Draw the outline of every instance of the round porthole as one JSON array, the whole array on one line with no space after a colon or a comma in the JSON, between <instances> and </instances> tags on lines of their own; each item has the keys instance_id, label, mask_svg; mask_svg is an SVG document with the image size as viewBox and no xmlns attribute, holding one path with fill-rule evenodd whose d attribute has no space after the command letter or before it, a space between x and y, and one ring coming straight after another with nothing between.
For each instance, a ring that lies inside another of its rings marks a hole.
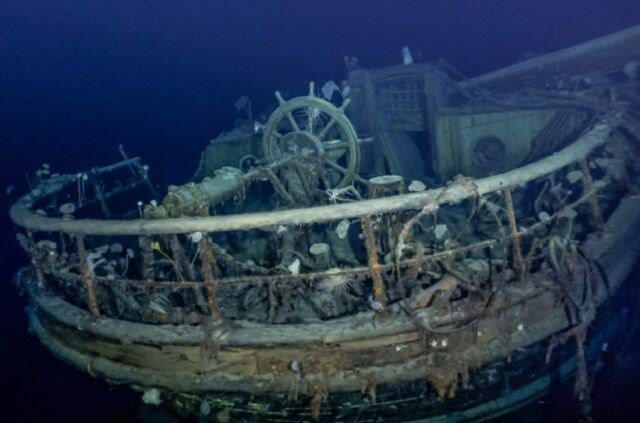
<instances>
[{"instance_id":1,"label":"round porthole","mask_svg":"<svg viewBox=\"0 0 640 423\"><path fill-rule=\"evenodd\" d=\"M502 167L507 153L505 144L502 140L494 136L488 136L478 140L475 144L473 151L474 158L478 164L486 168L497 169Z\"/></svg>"}]
</instances>

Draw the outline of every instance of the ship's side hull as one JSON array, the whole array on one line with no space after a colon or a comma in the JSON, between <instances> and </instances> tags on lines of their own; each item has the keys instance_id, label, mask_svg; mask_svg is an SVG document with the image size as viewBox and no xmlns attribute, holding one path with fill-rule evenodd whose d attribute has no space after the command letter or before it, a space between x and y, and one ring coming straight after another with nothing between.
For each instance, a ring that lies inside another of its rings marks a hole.
<instances>
[{"instance_id":1,"label":"ship's side hull","mask_svg":"<svg viewBox=\"0 0 640 423\"><path fill-rule=\"evenodd\" d=\"M163 398L171 401L185 412L197 410L204 400L214 416L219 411L239 418L277 421L309 419L312 413L328 420L339 418L367 421L379 415L398 420L444 417L457 421L486 418L515 408L542 395L556 378L568 375L576 364L574 342L568 342L553 353L548 364L546 358L550 338L571 328L570 318L553 292L514 286L506 304L464 329L426 338L399 309L385 320L377 320L367 313L347 319L307 325L261 325L248 322L233 322L218 327L192 326L153 326L105 318L95 319L88 313L58 298L31 293L34 305L30 314L33 328L43 343L62 359L90 374L148 389L156 388L166 393ZM603 340L623 324L620 317L607 312L622 291L622 283L637 261L640 241L635 235L640 232L639 198L625 198L608 220L604 236L585 243L585 254L599 265L594 295L599 305L589 338L590 352L596 353ZM307 341L294 344L287 343L287 331L308 331ZM421 316L433 319L456 318L458 311L455 307L445 313Z\"/></svg>"}]
</instances>

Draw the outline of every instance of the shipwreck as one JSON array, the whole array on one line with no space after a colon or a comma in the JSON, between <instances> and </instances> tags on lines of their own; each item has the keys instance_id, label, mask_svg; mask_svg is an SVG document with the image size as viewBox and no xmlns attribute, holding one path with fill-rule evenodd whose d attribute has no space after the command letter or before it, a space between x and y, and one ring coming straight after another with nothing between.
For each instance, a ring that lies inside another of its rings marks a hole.
<instances>
[{"instance_id":1,"label":"shipwreck","mask_svg":"<svg viewBox=\"0 0 640 423\"><path fill-rule=\"evenodd\" d=\"M623 326L625 317L613 307L635 288L624 283L640 253L640 157L640 27L636 27L468 80L443 62L402 65L374 70L359 69L351 59L346 89L319 90L311 83L307 94L289 99L276 92L277 105L265 122L244 121L206 146L193 180L158 193L141 158L124 156L120 162L74 174L56 174L46 165L31 180L32 189L10 208L20 244L30 256L30 264L16 273L16 284L30 296L29 318L33 331L53 354L88 374L139 389L145 402L169 407L184 417L216 421L457 421L484 420L510 411L544 395L551 384L574 376L576 395L587 403L590 389L590 365L608 338Z\"/></svg>"}]
</instances>

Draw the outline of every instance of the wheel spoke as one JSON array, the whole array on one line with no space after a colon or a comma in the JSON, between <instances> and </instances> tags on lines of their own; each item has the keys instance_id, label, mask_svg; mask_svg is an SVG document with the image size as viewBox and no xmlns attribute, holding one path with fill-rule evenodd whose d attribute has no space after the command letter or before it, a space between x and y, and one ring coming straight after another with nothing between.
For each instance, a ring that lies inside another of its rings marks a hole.
<instances>
[{"instance_id":1,"label":"wheel spoke","mask_svg":"<svg viewBox=\"0 0 640 423\"><path fill-rule=\"evenodd\" d=\"M341 166L335 162L331 160L327 159L325 159L325 164L334 169L344 174L347 174L349 171L345 168Z\"/></svg>"},{"instance_id":2,"label":"wheel spoke","mask_svg":"<svg viewBox=\"0 0 640 423\"><path fill-rule=\"evenodd\" d=\"M286 115L292 127L295 132L299 132L300 130L300 129L291 112L287 112L287 114Z\"/></svg>"},{"instance_id":3,"label":"wheel spoke","mask_svg":"<svg viewBox=\"0 0 640 423\"><path fill-rule=\"evenodd\" d=\"M312 134L313 134L313 109L310 105L307 109L307 124L306 131Z\"/></svg>"},{"instance_id":4,"label":"wheel spoke","mask_svg":"<svg viewBox=\"0 0 640 423\"><path fill-rule=\"evenodd\" d=\"M347 142L341 142L339 143L324 143L323 146L325 151L328 151L341 149L345 149L349 146Z\"/></svg>"},{"instance_id":5,"label":"wheel spoke","mask_svg":"<svg viewBox=\"0 0 640 423\"><path fill-rule=\"evenodd\" d=\"M318 139L322 140L335 124L336 122L335 118L333 117L331 117L331 119L318 136Z\"/></svg>"},{"instance_id":6,"label":"wheel spoke","mask_svg":"<svg viewBox=\"0 0 640 423\"><path fill-rule=\"evenodd\" d=\"M342 166L331 160L327 159L325 159L324 163L329 167L340 172L341 173L348 176L353 175L353 179L354 179L361 183L367 184L369 182L354 172L353 174L349 169L347 169Z\"/></svg>"}]
</instances>

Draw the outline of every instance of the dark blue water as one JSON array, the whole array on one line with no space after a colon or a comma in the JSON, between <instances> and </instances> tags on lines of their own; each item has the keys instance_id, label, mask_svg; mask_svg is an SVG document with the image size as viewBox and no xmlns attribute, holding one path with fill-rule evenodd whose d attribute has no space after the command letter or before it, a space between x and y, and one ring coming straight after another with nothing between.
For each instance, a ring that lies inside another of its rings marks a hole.
<instances>
[{"instance_id":1,"label":"dark blue water","mask_svg":"<svg viewBox=\"0 0 640 423\"><path fill-rule=\"evenodd\" d=\"M162 186L187 180L196 167L201 149L221 130L230 128L236 115L233 102L243 94L252 97L256 111L271 104L275 89L294 94L306 93L309 81L339 80L345 76L343 58L346 54L358 57L363 67L382 67L400 62L400 48L408 45L417 60L429 61L443 58L467 75L479 74L515 62L526 52L545 53L640 23L640 3L636 0L559 0L375 1L369 0L295 1L283 0L261 1L8 1L0 1L0 187L16 184L18 193L26 189L24 173L48 162L54 171L72 172L118 160L117 146L122 143L131 155L142 155L151 166L151 177ZM27 260L19 251L6 213L0 214L0 325L0 415L11 421L30 419L57 421L134 420L138 414L138 398L123 387L111 388L58 362L28 334L24 306L10 282L11 273ZM639 393L630 376L621 382L631 384L603 405L619 418L635 407L626 394ZM529 414L535 420L549 419L549 413ZM2 197L3 210L9 206L8 198Z\"/></svg>"}]
</instances>

